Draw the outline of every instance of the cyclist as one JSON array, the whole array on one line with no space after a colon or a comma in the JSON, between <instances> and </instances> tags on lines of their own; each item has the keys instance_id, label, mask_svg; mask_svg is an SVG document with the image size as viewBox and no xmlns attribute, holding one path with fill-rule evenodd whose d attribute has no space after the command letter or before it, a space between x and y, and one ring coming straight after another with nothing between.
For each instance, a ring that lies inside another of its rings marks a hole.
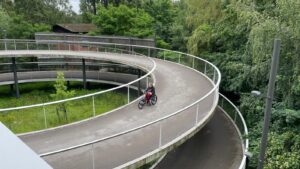
<instances>
[{"instance_id":1,"label":"cyclist","mask_svg":"<svg viewBox=\"0 0 300 169\"><path fill-rule=\"evenodd\" d=\"M152 83L149 83L149 84L146 90L145 91L145 95L147 102L151 99L152 99L152 97L156 95L155 90L155 88Z\"/></svg>"}]
</instances>

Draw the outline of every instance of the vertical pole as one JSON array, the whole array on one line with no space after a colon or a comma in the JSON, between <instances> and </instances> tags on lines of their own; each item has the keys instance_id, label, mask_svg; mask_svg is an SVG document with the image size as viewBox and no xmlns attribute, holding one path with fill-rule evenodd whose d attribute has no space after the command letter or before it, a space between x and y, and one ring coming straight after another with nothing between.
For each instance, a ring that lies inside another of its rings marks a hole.
<instances>
[{"instance_id":1,"label":"vertical pole","mask_svg":"<svg viewBox=\"0 0 300 169\"><path fill-rule=\"evenodd\" d=\"M129 86L130 86L129 84L127 89L128 89L128 104L130 101L130 87Z\"/></svg>"},{"instance_id":2,"label":"vertical pole","mask_svg":"<svg viewBox=\"0 0 300 169\"><path fill-rule=\"evenodd\" d=\"M180 65L181 59L181 55L179 53L178 58L178 62Z\"/></svg>"},{"instance_id":3,"label":"vertical pole","mask_svg":"<svg viewBox=\"0 0 300 169\"><path fill-rule=\"evenodd\" d=\"M165 52L164 50L163 55L164 61L165 59Z\"/></svg>"},{"instance_id":4,"label":"vertical pole","mask_svg":"<svg viewBox=\"0 0 300 169\"><path fill-rule=\"evenodd\" d=\"M204 74L206 74L206 61L205 63Z\"/></svg>"},{"instance_id":5,"label":"vertical pole","mask_svg":"<svg viewBox=\"0 0 300 169\"><path fill-rule=\"evenodd\" d=\"M43 109L44 119L45 127L47 130L47 121L46 112L45 105L43 105Z\"/></svg>"},{"instance_id":6,"label":"vertical pole","mask_svg":"<svg viewBox=\"0 0 300 169\"><path fill-rule=\"evenodd\" d=\"M138 96L140 96L141 92L140 94L141 90L141 80L139 80L138 83ZM141 76L141 71L142 70L138 69L138 80Z\"/></svg>"},{"instance_id":7,"label":"vertical pole","mask_svg":"<svg viewBox=\"0 0 300 169\"><path fill-rule=\"evenodd\" d=\"M150 48L148 48L148 57L150 57L150 52L151 54Z\"/></svg>"},{"instance_id":8,"label":"vertical pole","mask_svg":"<svg viewBox=\"0 0 300 169\"><path fill-rule=\"evenodd\" d=\"M14 40L14 47L16 51L16 40Z\"/></svg>"},{"instance_id":9,"label":"vertical pole","mask_svg":"<svg viewBox=\"0 0 300 169\"><path fill-rule=\"evenodd\" d=\"M262 169L263 167L264 160L265 156L265 152L267 147L267 142L268 136L269 126L271 115L272 104L274 92L275 83L277 71L278 66L279 62L280 48L281 42L279 39L275 39L274 42L273 54L272 61L270 76L269 80L268 91L266 101L266 105L264 117L264 123L262 137L260 147L260 151L258 163L258 169Z\"/></svg>"},{"instance_id":10,"label":"vertical pole","mask_svg":"<svg viewBox=\"0 0 300 169\"><path fill-rule=\"evenodd\" d=\"M12 66L14 78L14 81L16 93L16 98L19 98L20 96L19 92L18 79L17 72L16 68L17 70L16 64L16 60L14 56L12 59Z\"/></svg>"},{"instance_id":11,"label":"vertical pole","mask_svg":"<svg viewBox=\"0 0 300 169\"><path fill-rule=\"evenodd\" d=\"M95 107L95 101L94 96L92 96L93 108L93 116L95 117L96 112Z\"/></svg>"},{"instance_id":12,"label":"vertical pole","mask_svg":"<svg viewBox=\"0 0 300 169\"><path fill-rule=\"evenodd\" d=\"M27 46L27 50L29 50L29 46L27 41L26 46Z\"/></svg>"},{"instance_id":13,"label":"vertical pole","mask_svg":"<svg viewBox=\"0 0 300 169\"><path fill-rule=\"evenodd\" d=\"M86 69L85 60L83 57L82 61L82 65L83 77L83 86L85 90L87 88L86 79Z\"/></svg>"}]
</instances>

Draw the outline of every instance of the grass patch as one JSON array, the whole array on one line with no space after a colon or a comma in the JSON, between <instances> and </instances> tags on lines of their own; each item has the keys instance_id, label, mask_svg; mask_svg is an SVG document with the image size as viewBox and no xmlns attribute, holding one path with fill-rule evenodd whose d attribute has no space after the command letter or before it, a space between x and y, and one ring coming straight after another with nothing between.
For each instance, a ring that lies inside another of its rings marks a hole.
<instances>
[{"instance_id":1,"label":"grass patch","mask_svg":"<svg viewBox=\"0 0 300 169\"><path fill-rule=\"evenodd\" d=\"M63 117L63 113L57 113L57 105L50 105L42 107L30 108L14 111L0 112L0 121L16 133L20 133L34 131L59 126L88 118L94 116L93 100L92 97L66 102L67 114L67 119ZM41 82L35 83L20 84L20 90L21 96L18 100L12 96L9 86L0 86L0 108L12 107L29 105L53 101L53 100L49 95L55 92L53 86L54 82ZM126 90L119 90L105 93L94 97L95 109L95 115L98 115L121 106L127 103L127 95ZM69 88L76 91L76 96L84 95L90 93L107 89L112 86L93 84L90 85L90 90L83 90L81 82L71 82Z\"/></svg>"}]
</instances>

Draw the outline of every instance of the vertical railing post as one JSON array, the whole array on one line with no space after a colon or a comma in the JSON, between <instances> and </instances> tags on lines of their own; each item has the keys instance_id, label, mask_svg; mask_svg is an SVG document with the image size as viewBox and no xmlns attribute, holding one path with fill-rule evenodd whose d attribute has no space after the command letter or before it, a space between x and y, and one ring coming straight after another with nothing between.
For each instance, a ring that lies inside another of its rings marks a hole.
<instances>
[{"instance_id":1,"label":"vertical railing post","mask_svg":"<svg viewBox=\"0 0 300 169\"><path fill-rule=\"evenodd\" d=\"M28 42L26 42L27 50L29 50L29 47Z\"/></svg>"},{"instance_id":2,"label":"vertical railing post","mask_svg":"<svg viewBox=\"0 0 300 169\"><path fill-rule=\"evenodd\" d=\"M95 117L96 112L95 107L95 102L94 95L92 96L93 108L93 116Z\"/></svg>"},{"instance_id":3,"label":"vertical railing post","mask_svg":"<svg viewBox=\"0 0 300 169\"><path fill-rule=\"evenodd\" d=\"M93 169L95 169L95 158L94 155L95 157L94 152L94 144L92 144L92 165Z\"/></svg>"},{"instance_id":4,"label":"vertical railing post","mask_svg":"<svg viewBox=\"0 0 300 169\"><path fill-rule=\"evenodd\" d=\"M50 43L48 43L48 49L50 52Z\"/></svg>"},{"instance_id":5,"label":"vertical railing post","mask_svg":"<svg viewBox=\"0 0 300 169\"><path fill-rule=\"evenodd\" d=\"M206 76L206 70L207 72L206 68L207 70L206 66L206 62L205 61L204 73Z\"/></svg>"},{"instance_id":6,"label":"vertical railing post","mask_svg":"<svg viewBox=\"0 0 300 169\"><path fill-rule=\"evenodd\" d=\"M68 50L71 51L71 46L72 45L68 44Z\"/></svg>"},{"instance_id":7,"label":"vertical railing post","mask_svg":"<svg viewBox=\"0 0 300 169\"><path fill-rule=\"evenodd\" d=\"M141 80L139 80L138 83L138 98L140 96L141 88ZM141 71L142 70L138 69L138 80L141 76Z\"/></svg>"},{"instance_id":8,"label":"vertical railing post","mask_svg":"<svg viewBox=\"0 0 300 169\"><path fill-rule=\"evenodd\" d=\"M47 130L47 122L46 111L44 103L43 105L43 109L44 119L45 127Z\"/></svg>"},{"instance_id":9,"label":"vertical railing post","mask_svg":"<svg viewBox=\"0 0 300 169\"><path fill-rule=\"evenodd\" d=\"M221 106L223 109L224 105L224 98L222 96L221 101Z\"/></svg>"},{"instance_id":10,"label":"vertical railing post","mask_svg":"<svg viewBox=\"0 0 300 169\"><path fill-rule=\"evenodd\" d=\"M181 55L179 53L178 58L178 62L180 65L181 59Z\"/></svg>"},{"instance_id":11,"label":"vertical railing post","mask_svg":"<svg viewBox=\"0 0 300 169\"><path fill-rule=\"evenodd\" d=\"M199 103L197 103L196 112L195 127L198 123L198 119L199 113Z\"/></svg>"},{"instance_id":12,"label":"vertical railing post","mask_svg":"<svg viewBox=\"0 0 300 169\"><path fill-rule=\"evenodd\" d=\"M16 51L16 40L14 40L14 47Z\"/></svg>"},{"instance_id":13,"label":"vertical railing post","mask_svg":"<svg viewBox=\"0 0 300 169\"><path fill-rule=\"evenodd\" d=\"M192 64L192 68L196 67L195 66L195 58L193 56Z\"/></svg>"},{"instance_id":14,"label":"vertical railing post","mask_svg":"<svg viewBox=\"0 0 300 169\"><path fill-rule=\"evenodd\" d=\"M148 49L148 57L150 57L151 52L149 47Z\"/></svg>"},{"instance_id":15,"label":"vertical railing post","mask_svg":"<svg viewBox=\"0 0 300 169\"><path fill-rule=\"evenodd\" d=\"M235 110L234 117L234 121L236 124L237 113Z\"/></svg>"},{"instance_id":16,"label":"vertical railing post","mask_svg":"<svg viewBox=\"0 0 300 169\"><path fill-rule=\"evenodd\" d=\"M82 65L83 77L83 85L84 89L87 89L86 76L86 67L85 60L83 57L82 61Z\"/></svg>"},{"instance_id":17,"label":"vertical railing post","mask_svg":"<svg viewBox=\"0 0 300 169\"><path fill-rule=\"evenodd\" d=\"M149 82L148 75L146 78L146 87L148 87Z\"/></svg>"},{"instance_id":18,"label":"vertical railing post","mask_svg":"<svg viewBox=\"0 0 300 169\"><path fill-rule=\"evenodd\" d=\"M4 43L5 47L5 50L7 50L7 43L5 39Z\"/></svg>"},{"instance_id":19,"label":"vertical railing post","mask_svg":"<svg viewBox=\"0 0 300 169\"><path fill-rule=\"evenodd\" d=\"M163 59L165 60L166 59L165 56L165 49L163 52Z\"/></svg>"},{"instance_id":20,"label":"vertical railing post","mask_svg":"<svg viewBox=\"0 0 300 169\"><path fill-rule=\"evenodd\" d=\"M128 85L128 99L127 97L128 100L128 104L130 101L130 85Z\"/></svg>"},{"instance_id":21,"label":"vertical railing post","mask_svg":"<svg viewBox=\"0 0 300 169\"><path fill-rule=\"evenodd\" d=\"M161 148L162 144L162 121L158 122L160 123L159 126L160 124L159 129L159 148Z\"/></svg>"},{"instance_id":22,"label":"vertical railing post","mask_svg":"<svg viewBox=\"0 0 300 169\"><path fill-rule=\"evenodd\" d=\"M215 83L215 73L216 71L214 69L213 79L213 83Z\"/></svg>"},{"instance_id":23,"label":"vertical railing post","mask_svg":"<svg viewBox=\"0 0 300 169\"><path fill-rule=\"evenodd\" d=\"M134 46L132 46L133 54L136 55L135 49Z\"/></svg>"}]
</instances>

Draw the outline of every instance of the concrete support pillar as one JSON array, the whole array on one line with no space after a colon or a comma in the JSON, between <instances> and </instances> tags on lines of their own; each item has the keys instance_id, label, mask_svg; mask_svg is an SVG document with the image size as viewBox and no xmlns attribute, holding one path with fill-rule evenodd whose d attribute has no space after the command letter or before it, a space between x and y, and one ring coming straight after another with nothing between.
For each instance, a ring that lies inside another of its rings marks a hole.
<instances>
[{"instance_id":1,"label":"concrete support pillar","mask_svg":"<svg viewBox=\"0 0 300 169\"><path fill-rule=\"evenodd\" d=\"M13 97L14 93L14 84L10 84L9 87L10 85L10 92Z\"/></svg>"},{"instance_id":2,"label":"concrete support pillar","mask_svg":"<svg viewBox=\"0 0 300 169\"><path fill-rule=\"evenodd\" d=\"M19 98L20 97L19 90L18 81L17 70L16 63L16 59L14 56L12 59L12 69L14 77L14 81L16 96L16 98Z\"/></svg>"},{"instance_id":3,"label":"concrete support pillar","mask_svg":"<svg viewBox=\"0 0 300 169\"><path fill-rule=\"evenodd\" d=\"M84 89L87 89L86 76L86 70L85 59L82 59L82 64L83 78L83 85Z\"/></svg>"},{"instance_id":4,"label":"concrete support pillar","mask_svg":"<svg viewBox=\"0 0 300 169\"><path fill-rule=\"evenodd\" d=\"M67 87L69 90L70 86L70 81L67 81Z\"/></svg>"}]
</instances>

